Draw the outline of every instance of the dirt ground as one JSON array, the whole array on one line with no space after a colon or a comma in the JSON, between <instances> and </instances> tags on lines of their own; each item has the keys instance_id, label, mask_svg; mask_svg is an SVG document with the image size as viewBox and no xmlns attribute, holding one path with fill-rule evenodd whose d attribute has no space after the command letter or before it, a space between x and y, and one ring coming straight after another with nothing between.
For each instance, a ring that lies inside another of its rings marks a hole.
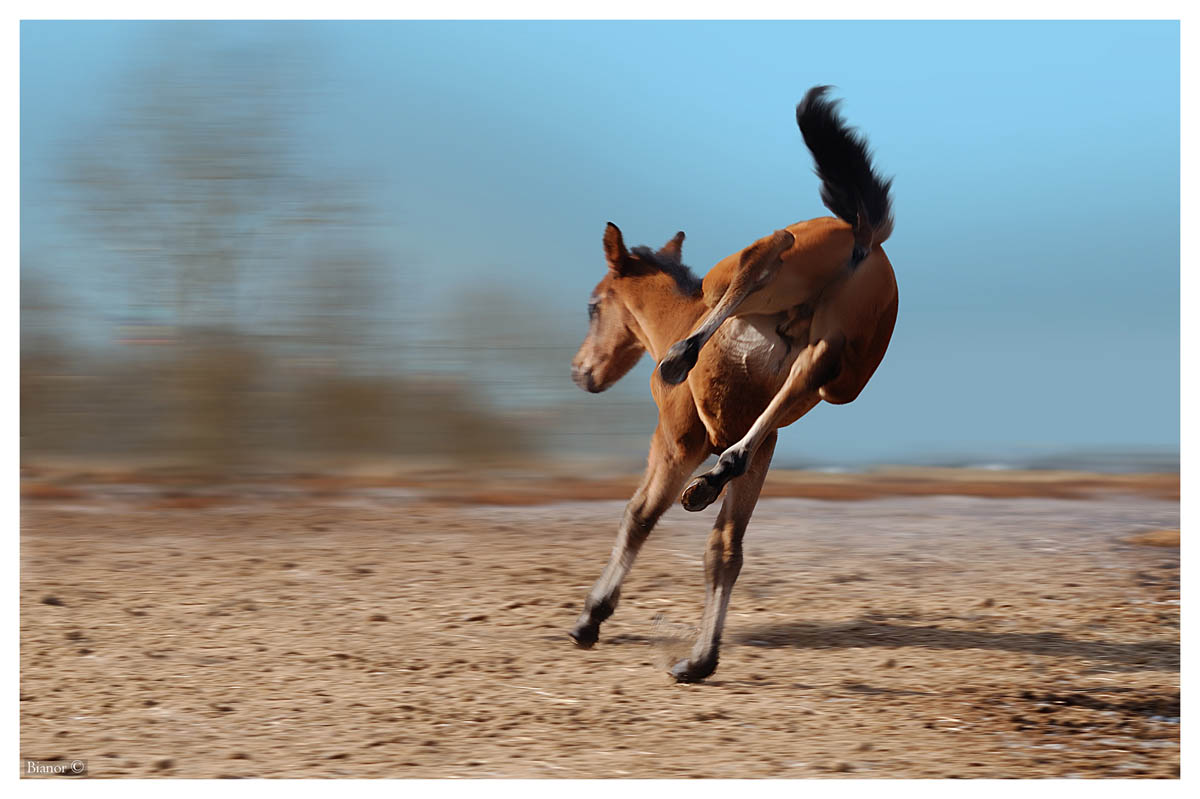
<instances>
[{"instance_id":1,"label":"dirt ground","mask_svg":"<svg viewBox=\"0 0 1200 799\"><path fill-rule=\"evenodd\" d=\"M90 777L927 777L1178 777L1180 764L1178 499L1110 492L1068 500L1048 482L1031 496L945 496L934 490L852 501L768 497L761 502L747 537L746 564L735 592L719 669L705 685L674 685L664 671L686 649L703 602L702 545L717 506L697 515L673 509L651 537L595 650L577 650L566 635L611 546L623 503L612 499L495 505L436 502L408 488L374 486L316 492L310 484L215 491L208 498L126 481L68 487L44 479L24 492L21 547L21 758L87 760Z\"/></svg>"}]
</instances>

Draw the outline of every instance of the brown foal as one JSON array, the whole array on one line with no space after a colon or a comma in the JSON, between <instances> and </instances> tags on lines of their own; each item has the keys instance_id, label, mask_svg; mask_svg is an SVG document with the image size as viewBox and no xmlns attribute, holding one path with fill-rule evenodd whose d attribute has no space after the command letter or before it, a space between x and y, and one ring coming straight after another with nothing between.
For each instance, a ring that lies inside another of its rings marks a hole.
<instances>
[{"instance_id":1,"label":"brown foal","mask_svg":"<svg viewBox=\"0 0 1200 799\"><path fill-rule=\"evenodd\" d=\"M644 479L627 506L609 562L589 594L571 637L585 649L597 642L600 624L615 611L622 582L656 522L678 496L690 512L706 508L728 487L705 551L706 599L700 635L689 657L673 666L671 673L680 682L701 681L714 672L730 595L742 565L742 540L768 471L779 428L789 425L821 402L848 404L858 396L884 357L896 319L898 296L893 269L881 246L892 230L889 184L873 171L865 141L845 125L825 87L814 87L797 107L797 122L816 163L823 201L835 215L792 224L721 260L700 282L681 261L682 231L657 252L640 246L627 251L620 230L609 222L603 240L608 272L589 300L590 331L573 361L574 382L589 392L602 392L627 373L646 351L659 363L650 387L659 412ZM721 453L715 467L684 484L710 454Z\"/></svg>"}]
</instances>

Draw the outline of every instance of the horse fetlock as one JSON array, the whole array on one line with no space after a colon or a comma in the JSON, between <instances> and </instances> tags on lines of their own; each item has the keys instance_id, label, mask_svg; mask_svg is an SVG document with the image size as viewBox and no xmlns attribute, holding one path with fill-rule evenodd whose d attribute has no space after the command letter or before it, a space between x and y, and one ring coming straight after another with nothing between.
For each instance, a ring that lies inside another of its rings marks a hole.
<instances>
[{"instance_id":1,"label":"horse fetlock","mask_svg":"<svg viewBox=\"0 0 1200 799\"><path fill-rule=\"evenodd\" d=\"M659 375L664 382L670 385L677 385L682 383L697 362L700 349L700 342L691 337L671 346L658 367Z\"/></svg>"},{"instance_id":2,"label":"horse fetlock","mask_svg":"<svg viewBox=\"0 0 1200 799\"><path fill-rule=\"evenodd\" d=\"M585 614L597 625L608 619L612 615L615 610L617 602L617 596L615 592L606 597L595 601L589 600L585 605Z\"/></svg>"},{"instance_id":3,"label":"horse fetlock","mask_svg":"<svg viewBox=\"0 0 1200 799\"><path fill-rule=\"evenodd\" d=\"M591 648L598 639L600 625L612 615L615 610L617 598L615 594L598 600L590 598L586 601L584 609L575 625L568 633L578 646L582 648Z\"/></svg>"},{"instance_id":4,"label":"horse fetlock","mask_svg":"<svg viewBox=\"0 0 1200 799\"><path fill-rule=\"evenodd\" d=\"M713 471L726 480L742 476L747 470L749 458L748 451L743 447L736 447L725 451L719 458L716 466Z\"/></svg>"}]
</instances>

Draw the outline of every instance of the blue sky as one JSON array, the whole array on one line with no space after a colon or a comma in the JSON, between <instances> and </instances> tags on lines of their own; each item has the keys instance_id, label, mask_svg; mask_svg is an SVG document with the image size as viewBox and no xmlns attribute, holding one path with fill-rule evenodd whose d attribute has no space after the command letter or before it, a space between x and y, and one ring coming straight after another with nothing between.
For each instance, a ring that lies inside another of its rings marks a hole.
<instances>
[{"instance_id":1,"label":"blue sky","mask_svg":"<svg viewBox=\"0 0 1200 799\"><path fill-rule=\"evenodd\" d=\"M1043 452L1111 448L1177 448L1179 433L1179 26L1172 22L912 22L632 23L231 23L202 25L204 33L234 39L288 37L322 82L302 129L311 168L355 177L380 220L376 245L401 263L418 264L427 308L448 304L463 285L504 284L523 298L522 314L560 324L564 338L582 337L586 296L604 271L599 238L608 219L623 227L628 242L661 244L677 229L686 230L685 259L698 273L772 229L825 213L794 119L794 105L810 85L834 83L848 119L869 137L881 171L894 176L896 230L887 247L901 286L900 314L890 352L866 391L852 406L819 408L780 439L783 453L894 459L910 454ZM21 69L22 253L32 264L84 275L99 268L54 205L57 157L65 137L99 117L155 27L136 23L22 23ZM645 397L650 364L644 362L615 397Z\"/></svg>"}]
</instances>

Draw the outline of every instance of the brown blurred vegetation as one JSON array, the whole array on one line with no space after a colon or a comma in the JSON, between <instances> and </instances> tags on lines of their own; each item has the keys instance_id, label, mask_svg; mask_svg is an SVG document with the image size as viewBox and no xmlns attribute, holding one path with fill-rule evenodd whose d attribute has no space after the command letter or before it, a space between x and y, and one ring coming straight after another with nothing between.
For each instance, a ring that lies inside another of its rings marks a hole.
<instances>
[{"instance_id":1,"label":"brown blurred vegetation","mask_svg":"<svg viewBox=\"0 0 1200 799\"><path fill-rule=\"evenodd\" d=\"M86 362L54 350L23 351L21 370L21 433L23 461L41 455L94 455L162 460L228 470L256 467L288 455L361 455L444 458L464 463L530 454L530 432L485 406L466 382L428 377L353 375L336 372L292 377L253 340L219 331L192 331L188 343L155 352Z\"/></svg>"}]
</instances>

